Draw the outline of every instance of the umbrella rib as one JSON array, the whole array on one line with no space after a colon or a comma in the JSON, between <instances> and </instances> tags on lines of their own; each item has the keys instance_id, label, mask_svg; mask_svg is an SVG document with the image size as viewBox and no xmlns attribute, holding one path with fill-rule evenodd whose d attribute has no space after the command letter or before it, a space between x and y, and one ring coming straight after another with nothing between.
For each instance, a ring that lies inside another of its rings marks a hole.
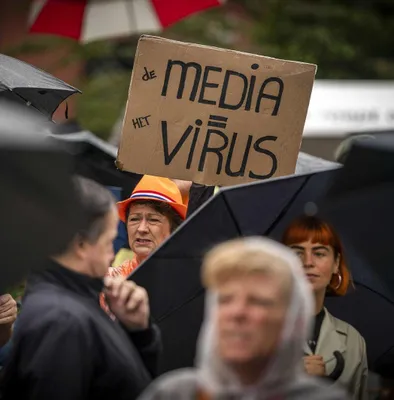
<instances>
[{"instance_id":1,"label":"umbrella rib","mask_svg":"<svg viewBox=\"0 0 394 400\"><path fill-rule=\"evenodd\" d=\"M40 110L33 104L28 100L26 99L18 93L16 91L12 91L12 93L13 93L24 101L26 102L26 104L30 103L29 107L31 107L35 109L42 114L42 115L47 116L45 113ZM50 118L49 120L51 120Z\"/></svg>"},{"instance_id":2,"label":"umbrella rib","mask_svg":"<svg viewBox=\"0 0 394 400\"><path fill-rule=\"evenodd\" d=\"M358 286L362 286L366 289L370 291L389 302L389 303L394 305L394 302L386 296L383 294L362 283L358 282L358 280L354 280L353 282ZM357 290L357 288L354 289Z\"/></svg>"},{"instance_id":3,"label":"umbrella rib","mask_svg":"<svg viewBox=\"0 0 394 400\"><path fill-rule=\"evenodd\" d=\"M131 28L131 32L136 31L138 31L137 19L136 18L135 7L134 0L126 0L127 3L129 3L129 7L128 8L126 3L126 8L128 9L129 13L129 17Z\"/></svg>"},{"instance_id":4,"label":"umbrella rib","mask_svg":"<svg viewBox=\"0 0 394 400\"><path fill-rule=\"evenodd\" d=\"M308 176L305 180L305 181L296 191L288 202L271 225L267 230L265 234L265 236L269 236L279 223L288 211L291 206L294 202L295 200L308 183L312 176L316 175L315 174Z\"/></svg>"},{"instance_id":5,"label":"umbrella rib","mask_svg":"<svg viewBox=\"0 0 394 400\"><path fill-rule=\"evenodd\" d=\"M203 294L205 290L204 288L200 288L195 294L185 301L185 302L169 311L165 314L159 318L156 319L156 322L160 322L172 315L175 312L179 310L192 301L202 294Z\"/></svg>"},{"instance_id":6,"label":"umbrella rib","mask_svg":"<svg viewBox=\"0 0 394 400\"><path fill-rule=\"evenodd\" d=\"M232 209L229 204L227 199L226 198L225 193L222 192L223 199L229 213L234 223L236 229L239 236L242 236L242 231L238 222Z\"/></svg>"}]
</instances>

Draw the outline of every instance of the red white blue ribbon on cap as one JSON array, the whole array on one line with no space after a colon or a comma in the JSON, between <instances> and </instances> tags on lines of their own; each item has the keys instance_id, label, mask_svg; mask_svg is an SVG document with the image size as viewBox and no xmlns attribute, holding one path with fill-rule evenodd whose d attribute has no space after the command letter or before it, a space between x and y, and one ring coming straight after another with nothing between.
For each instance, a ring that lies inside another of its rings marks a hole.
<instances>
[{"instance_id":1,"label":"red white blue ribbon on cap","mask_svg":"<svg viewBox=\"0 0 394 400\"><path fill-rule=\"evenodd\" d=\"M161 193L154 191L135 191L130 197L130 199L141 199L139 198L149 199L166 202L171 203L176 203L174 200L167 196Z\"/></svg>"}]
</instances>

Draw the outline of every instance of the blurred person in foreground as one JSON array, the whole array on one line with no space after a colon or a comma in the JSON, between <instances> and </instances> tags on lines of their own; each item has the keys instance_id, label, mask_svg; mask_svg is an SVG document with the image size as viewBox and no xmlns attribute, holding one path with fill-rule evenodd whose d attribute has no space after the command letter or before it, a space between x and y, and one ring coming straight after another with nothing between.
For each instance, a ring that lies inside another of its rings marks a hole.
<instances>
[{"instance_id":1,"label":"blurred person in foreground","mask_svg":"<svg viewBox=\"0 0 394 400\"><path fill-rule=\"evenodd\" d=\"M304 367L309 374L319 376L329 376L336 366L337 362L334 352L339 351L343 357L344 368L337 381L347 389L353 400L367 400L367 382L368 372L366 346L365 341L358 331L349 324L332 316L324 306L324 302L326 295L342 296L346 295L350 280L350 274L345 261L343 247L338 235L329 224L316 217L310 216L302 216L291 223L283 234L283 243L290 247L300 258L304 267L304 271L314 295L315 299L315 318L314 329L305 346Z\"/></svg>"},{"instance_id":2,"label":"blurred person in foreground","mask_svg":"<svg viewBox=\"0 0 394 400\"><path fill-rule=\"evenodd\" d=\"M219 245L206 255L202 269L202 278L207 291L205 318L198 345L197 368L169 372L150 386L141 396L141 400L241 399L332 400L347 399L340 389L327 386L326 382L310 377L303 371L301 361L303 345L308 336L310 323L313 312L313 299L299 259L285 246L263 238L235 239Z\"/></svg>"},{"instance_id":3,"label":"blurred person in foreground","mask_svg":"<svg viewBox=\"0 0 394 400\"><path fill-rule=\"evenodd\" d=\"M116 207L111 193L98 184L85 178L76 178L75 183L86 220L84 226L64 248L61 254L48 258L46 268L32 274L28 281L21 311L13 340L13 349L10 361L5 370L3 399L47 400L118 399L135 399L148 385L155 374L160 345L160 336L155 326L150 325L147 292L132 282L107 277L104 284L104 277L114 256L113 241L117 233L118 217ZM99 305L99 295L104 289L108 304L117 321L112 321Z\"/></svg>"}]
</instances>

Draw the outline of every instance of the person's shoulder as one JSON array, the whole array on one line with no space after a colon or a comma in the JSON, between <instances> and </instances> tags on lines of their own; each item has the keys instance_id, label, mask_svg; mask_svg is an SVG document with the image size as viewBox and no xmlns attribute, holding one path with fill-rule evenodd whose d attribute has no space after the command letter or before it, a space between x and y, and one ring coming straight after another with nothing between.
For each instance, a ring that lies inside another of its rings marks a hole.
<instances>
[{"instance_id":1,"label":"person's shoulder","mask_svg":"<svg viewBox=\"0 0 394 400\"><path fill-rule=\"evenodd\" d=\"M142 395L141 400L157 399L156 398L173 400L182 399L187 399L195 395L197 388L197 375L195 369L189 368L169 372L156 379Z\"/></svg>"},{"instance_id":2,"label":"person's shoulder","mask_svg":"<svg viewBox=\"0 0 394 400\"><path fill-rule=\"evenodd\" d=\"M293 389L293 396L290 396L290 398L306 400L313 400L317 399L322 400L347 400L348 396L345 390L336 384L331 382L324 379L307 376L303 376L303 377L299 379Z\"/></svg>"},{"instance_id":3,"label":"person's shoulder","mask_svg":"<svg viewBox=\"0 0 394 400\"><path fill-rule=\"evenodd\" d=\"M336 330L340 333L347 335L351 340L352 342L356 342L356 341L361 343L364 342L364 339L357 329L347 322L335 317L331 314L329 314L335 326Z\"/></svg>"},{"instance_id":4,"label":"person's shoulder","mask_svg":"<svg viewBox=\"0 0 394 400\"><path fill-rule=\"evenodd\" d=\"M40 289L27 295L23 301L23 307L19 318L29 327L43 328L52 325L68 324L77 328L79 321L83 322L90 318L90 313L86 306L78 299L61 290L58 290L50 285L43 285Z\"/></svg>"}]
</instances>

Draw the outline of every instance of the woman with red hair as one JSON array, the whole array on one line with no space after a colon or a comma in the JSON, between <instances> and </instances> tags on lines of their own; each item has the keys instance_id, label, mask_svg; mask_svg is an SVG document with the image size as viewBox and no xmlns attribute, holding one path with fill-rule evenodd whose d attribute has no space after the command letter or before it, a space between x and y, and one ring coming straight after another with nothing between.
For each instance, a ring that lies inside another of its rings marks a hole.
<instances>
[{"instance_id":1,"label":"woman with red hair","mask_svg":"<svg viewBox=\"0 0 394 400\"><path fill-rule=\"evenodd\" d=\"M293 249L300 258L303 264L305 273L308 279L315 298L315 323L311 338L305 346L304 368L311 375L331 377L346 387L354 400L367 399L367 376L368 372L365 340L356 329L347 323L332 316L324 306L324 301L327 294L338 296L345 296L351 280L350 274L347 267L341 242L337 234L329 224L315 217L305 216L297 219L288 226L283 236L283 243ZM338 371L338 364L343 364L343 371Z\"/></svg>"}]
</instances>

